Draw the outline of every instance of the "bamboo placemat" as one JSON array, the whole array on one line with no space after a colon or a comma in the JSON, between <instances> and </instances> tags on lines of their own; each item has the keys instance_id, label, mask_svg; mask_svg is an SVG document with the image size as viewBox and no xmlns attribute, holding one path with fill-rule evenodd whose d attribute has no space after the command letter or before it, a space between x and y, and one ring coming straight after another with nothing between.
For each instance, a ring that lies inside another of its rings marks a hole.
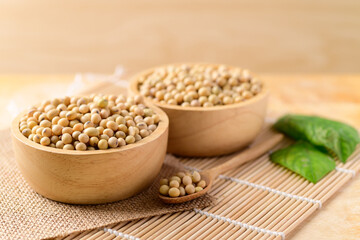
<instances>
[{"instance_id":1,"label":"bamboo placemat","mask_svg":"<svg viewBox=\"0 0 360 240\"><path fill-rule=\"evenodd\" d=\"M132 239L260 239L284 239L298 226L316 210L321 209L322 205L353 177L360 169L360 146L344 165L337 160L337 168L316 184L311 183L288 170L271 162L268 154L222 175L215 182L211 194L218 198L218 204L212 207L190 211L153 217L111 225L105 228L89 231L79 234L74 234L62 239L70 240L81 239ZM180 158L181 162L189 169L203 170L217 165L229 159L232 155L214 158ZM267 126L257 139L258 141L272 134L272 130ZM291 144L291 140L285 138L274 150Z\"/></svg>"}]
</instances>

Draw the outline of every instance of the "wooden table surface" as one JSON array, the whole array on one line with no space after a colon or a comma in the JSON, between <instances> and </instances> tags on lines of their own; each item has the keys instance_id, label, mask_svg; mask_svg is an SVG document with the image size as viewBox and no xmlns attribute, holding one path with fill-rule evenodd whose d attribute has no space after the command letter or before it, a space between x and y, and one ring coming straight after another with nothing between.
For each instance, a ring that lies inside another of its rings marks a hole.
<instances>
[{"instance_id":1,"label":"wooden table surface","mask_svg":"<svg viewBox=\"0 0 360 240\"><path fill-rule=\"evenodd\" d=\"M360 75L291 75L273 74L260 76L268 85L271 91L271 97L268 110L269 117L275 118L287 112L316 114L343 121L360 129ZM309 220L305 221L291 238L296 240L305 239L357 239L360 235L360 177L356 176L349 184L325 204L322 209L314 214ZM0 111L1 115L0 122L0 129L8 128L13 114L24 105L34 104L42 100L62 95L70 91L68 87L74 80L74 75L0 75Z\"/></svg>"}]
</instances>

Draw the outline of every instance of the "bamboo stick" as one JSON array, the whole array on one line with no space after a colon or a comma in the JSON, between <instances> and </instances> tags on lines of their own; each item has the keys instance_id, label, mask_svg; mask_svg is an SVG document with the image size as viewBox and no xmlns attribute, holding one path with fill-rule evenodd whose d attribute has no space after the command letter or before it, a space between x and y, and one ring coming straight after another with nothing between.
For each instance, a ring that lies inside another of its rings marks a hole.
<instances>
[{"instance_id":1,"label":"bamboo stick","mask_svg":"<svg viewBox=\"0 0 360 240\"><path fill-rule=\"evenodd\" d=\"M85 233L75 233L71 234L61 239L64 240L72 240L78 238L79 234L80 235ZM60 238L55 238L55 240L59 239Z\"/></svg>"},{"instance_id":2,"label":"bamboo stick","mask_svg":"<svg viewBox=\"0 0 360 240\"><path fill-rule=\"evenodd\" d=\"M75 237L71 239L74 240L79 240L83 238L85 236L89 234L94 234L99 231L99 229L96 229L92 230L88 232L83 232Z\"/></svg>"}]
</instances>

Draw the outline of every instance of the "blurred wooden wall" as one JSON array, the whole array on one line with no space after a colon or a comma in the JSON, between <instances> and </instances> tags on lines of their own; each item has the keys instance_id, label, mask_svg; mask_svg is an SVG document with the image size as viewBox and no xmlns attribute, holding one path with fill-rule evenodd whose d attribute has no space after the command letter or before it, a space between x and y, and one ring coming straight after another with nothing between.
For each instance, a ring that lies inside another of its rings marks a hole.
<instances>
[{"instance_id":1,"label":"blurred wooden wall","mask_svg":"<svg viewBox=\"0 0 360 240\"><path fill-rule=\"evenodd\" d=\"M123 64L127 69L136 70L171 62L218 62L247 67L258 72L305 72L352 73L360 71L360 0L354 0L223 0L151 0L118 1L106 0L68 0L54 1L0 0L0 73L71 73L83 71L100 72L112 72L116 64Z\"/></svg>"}]
</instances>

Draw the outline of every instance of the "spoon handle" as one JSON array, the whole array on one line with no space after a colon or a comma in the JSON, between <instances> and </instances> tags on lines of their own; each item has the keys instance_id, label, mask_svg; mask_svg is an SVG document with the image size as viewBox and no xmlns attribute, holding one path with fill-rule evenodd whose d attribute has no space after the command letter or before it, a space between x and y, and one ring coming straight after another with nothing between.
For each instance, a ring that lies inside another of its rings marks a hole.
<instances>
[{"instance_id":1,"label":"spoon handle","mask_svg":"<svg viewBox=\"0 0 360 240\"><path fill-rule=\"evenodd\" d=\"M216 177L222 173L232 169L236 168L245 163L259 157L268 151L276 145L283 139L283 135L279 133L275 134L269 138L247 149L240 152L231 158L231 159L224 163L213 168L206 170L208 172L214 177Z\"/></svg>"}]
</instances>

